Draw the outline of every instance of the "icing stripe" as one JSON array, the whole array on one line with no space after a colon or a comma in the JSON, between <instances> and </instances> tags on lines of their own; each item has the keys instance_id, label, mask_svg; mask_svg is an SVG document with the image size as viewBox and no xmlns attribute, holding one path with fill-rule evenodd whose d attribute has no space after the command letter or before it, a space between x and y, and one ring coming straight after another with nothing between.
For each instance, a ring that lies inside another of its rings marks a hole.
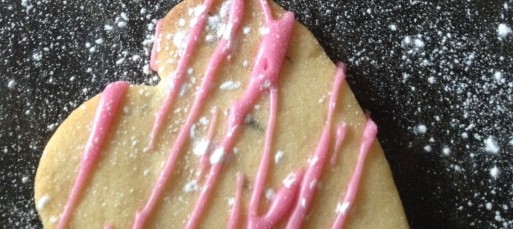
<instances>
[{"instance_id":1,"label":"icing stripe","mask_svg":"<svg viewBox=\"0 0 513 229\"><path fill-rule=\"evenodd\" d=\"M236 192L235 194L233 206L231 212L228 223L228 229L234 229L238 228L239 218L240 218L241 206L241 198L244 181L244 177L241 172L237 174Z\"/></svg>"},{"instance_id":2,"label":"icing stripe","mask_svg":"<svg viewBox=\"0 0 513 229\"><path fill-rule=\"evenodd\" d=\"M226 36L223 36L212 56L207 67L202 83L192 106L191 110L170 151L165 166L158 179L152 191L150 198L143 209L137 213L134 228L142 228L156 205L158 199L160 199L174 170L175 165L188 138L192 126L198 117L211 89L214 82L214 78L220 65L222 64L231 50L231 41L235 35L241 23L244 6L242 0L234 0L232 4L229 21L232 25ZM158 132L159 125L155 124L152 134L152 140ZM157 120L163 120L166 115L160 111ZM194 26L192 34L198 29L198 34L202 31ZM204 3L209 5L207 8L211 6L211 0ZM167 102L164 106L171 104ZM173 85L177 84L176 81ZM149 142L155 142L153 140ZM169 108L164 108L168 110ZM188 51L192 52L193 50Z\"/></svg>"},{"instance_id":3,"label":"icing stripe","mask_svg":"<svg viewBox=\"0 0 513 229\"><path fill-rule=\"evenodd\" d=\"M338 229L343 228L348 215L349 210L354 203L359 186L361 178L363 172L364 164L370 148L376 137L377 131L377 127L375 123L370 119L368 119L364 130L360 147L359 155L356 166L353 173L346 192L344 199L338 205L336 211L337 215L335 220L332 226L332 229Z\"/></svg>"},{"instance_id":4,"label":"icing stripe","mask_svg":"<svg viewBox=\"0 0 513 229\"><path fill-rule=\"evenodd\" d=\"M330 164L331 166L335 166L337 161L337 157L342 145L343 141L344 141L347 130L347 125L344 121L337 126L336 133L336 140L333 153L331 158L330 160Z\"/></svg>"},{"instance_id":5,"label":"icing stripe","mask_svg":"<svg viewBox=\"0 0 513 229\"><path fill-rule=\"evenodd\" d=\"M129 86L127 82L119 81L108 85L102 93L94 118L92 129L86 144L82 159L80 161L78 174L58 224L57 228L62 229L67 228L74 210L78 203L79 198L87 182L92 175L94 166L97 164L100 154L100 150L104 143L109 130L113 122L124 95Z\"/></svg>"},{"instance_id":6,"label":"icing stripe","mask_svg":"<svg viewBox=\"0 0 513 229\"><path fill-rule=\"evenodd\" d=\"M266 25L269 29L269 33L264 35L259 48L249 84L242 98L232 103L228 119L228 130L221 142L219 147L215 149L210 158L211 166L205 185L200 193L199 197L194 210L188 221L186 228L195 228L199 221L199 217L204 210L214 187L218 180L223 163L223 158L232 151L236 137L240 131L243 122L250 109L252 109L264 90L276 87L281 69L286 53L295 21L293 13L288 12L279 20L267 21ZM261 4L265 11L268 6L266 0L260 0Z\"/></svg>"},{"instance_id":7,"label":"icing stripe","mask_svg":"<svg viewBox=\"0 0 513 229\"><path fill-rule=\"evenodd\" d=\"M162 40L161 33L161 32L163 24L163 19L159 19L157 22L155 30L154 41L154 43L151 51L150 60L150 69L154 71L157 71L158 65L157 66L158 59L158 55L157 55L160 48L161 38Z\"/></svg>"},{"instance_id":8,"label":"icing stripe","mask_svg":"<svg viewBox=\"0 0 513 229\"><path fill-rule=\"evenodd\" d=\"M171 107L174 102L185 79L186 74L186 70L192 58L194 51L197 47L200 35L208 18L208 14L212 4L212 0L205 0L203 5L204 9L198 17L195 23L187 37L185 51L178 64L177 68L172 76L169 92L167 93L166 97L157 114L150 135L149 146L148 144L147 150L152 150L155 146L157 137L169 114Z\"/></svg>"},{"instance_id":9,"label":"icing stripe","mask_svg":"<svg viewBox=\"0 0 513 229\"><path fill-rule=\"evenodd\" d=\"M197 176L200 181L203 177L204 173L207 168L209 164L208 157L209 159L209 153L211 149L213 138L214 140L215 128L217 123L218 115L218 109L214 108L212 112L212 116L209 127L207 135L207 147L205 147L205 152L200 156L200 160L199 164L200 168Z\"/></svg>"},{"instance_id":10,"label":"icing stripe","mask_svg":"<svg viewBox=\"0 0 513 229\"><path fill-rule=\"evenodd\" d=\"M287 224L287 228L290 229L301 228L302 223L310 206L315 193L317 183L322 173L328 154L329 146L331 135L331 125L333 116L339 95L339 91L342 84L345 79L345 66L341 63L337 63L337 70L333 87L330 97L327 119L320 139L312 158L310 160L309 165L302 180L299 198Z\"/></svg>"}]
</instances>

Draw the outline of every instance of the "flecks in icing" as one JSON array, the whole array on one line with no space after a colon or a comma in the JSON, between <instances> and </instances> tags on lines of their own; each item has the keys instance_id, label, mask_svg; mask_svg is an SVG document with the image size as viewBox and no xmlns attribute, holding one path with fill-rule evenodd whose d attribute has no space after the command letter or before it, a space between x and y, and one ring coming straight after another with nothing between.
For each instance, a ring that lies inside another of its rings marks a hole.
<instances>
[{"instance_id":1,"label":"flecks in icing","mask_svg":"<svg viewBox=\"0 0 513 229\"><path fill-rule=\"evenodd\" d=\"M214 108L212 112L212 117L209 126L206 142L207 146L205 148L203 153L200 157L200 162L199 166L200 166L198 173L198 179L200 180L204 177L203 175L209 164L209 153L211 149L212 145L212 142L214 138L216 123L217 125L218 113L218 109Z\"/></svg>"},{"instance_id":2,"label":"flecks in icing","mask_svg":"<svg viewBox=\"0 0 513 229\"><path fill-rule=\"evenodd\" d=\"M216 160L210 160L212 164L205 184L201 192L192 214L187 223L186 228L194 228L199 223L199 219L212 193L212 191L219 178L223 163L223 158L232 152L236 138L241 129L241 126L246 116L256 103L261 96L263 91L271 90L271 95L275 89L277 94L278 81L282 65L283 64L295 21L293 13L289 12L285 13L281 19L277 20L272 19L271 12L266 0L260 0L266 20L266 26L270 32L264 35L261 42L248 86L245 92L241 98L232 103L229 112L227 132L221 141L217 149L214 150L212 156L217 155Z\"/></svg>"},{"instance_id":3,"label":"flecks in icing","mask_svg":"<svg viewBox=\"0 0 513 229\"><path fill-rule=\"evenodd\" d=\"M336 210L336 218L332 226L332 229L339 229L343 227L348 215L348 212L354 203L359 186L365 162L367 156L370 150L369 150L376 137L377 131L377 127L375 123L370 119L368 119L364 130L359 151L358 159L346 192L345 191L345 196L338 206Z\"/></svg>"},{"instance_id":4,"label":"flecks in icing","mask_svg":"<svg viewBox=\"0 0 513 229\"><path fill-rule=\"evenodd\" d=\"M335 79L331 93L328 108L327 118L325 124L321 137L309 164L302 181L300 191L296 205L293 210L287 224L287 228L291 229L300 228L310 206L316 190L316 182L320 179L328 154L330 143L332 129L331 125L336 106L340 88L345 78L345 67L343 63L338 63Z\"/></svg>"},{"instance_id":5,"label":"flecks in icing","mask_svg":"<svg viewBox=\"0 0 513 229\"><path fill-rule=\"evenodd\" d=\"M165 165L153 189L150 197L143 209L137 213L133 228L142 228L161 197L174 170L175 165L186 142L189 136L190 130L192 126L198 117L208 96L214 82L214 78L220 65L225 61L231 50L231 41L236 34L241 23L244 6L243 0L233 0L229 18L230 25L228 35L222 37L208 64L202 83L194 101L191 110L172 147ZM168 96L156 119L156 122L152 131L150 143L151 148L165 118L170 108L171 102L167 100L172 98ZM186 51L177 70L177 74L181 71L179 67L183 66L184 70L186 65L181 65L185 58L189 58L194 50L189 48L192 41L188 39ZM195 25L192 29L191 34L197 34L192 36L196 40L203 27L204 22L199 26ZM205 20L207 14L211 4L211 0L205 1L206 10L200 16L198 21ZM181 85L183 79L175 78L172 85ZM202 213L196 211L191 215L191 219ZM171 90L170 95L173 93Z\"/></svg>"},{"instance_id":6,"label":"flecks in icing","mask_svg":"<svg viewBox=\"0 0 513 229\"><path fill-rule=\"evenodd\" d=\"M92 175L94 166L97 164L100 156L100 151L105 141L108 132L113 122L124 95L129 86L127 82L119 81L108 85L103 92L95 114L91 132L87 141L82 158L80 162L78 174L58 224L57 228L62 229L67 228L74 210L78 203L79 198L85 185Z\"/></svg>"},{"instance_id":7,"label":"flecks in icing","mask_svg":"<svg viewBox=\"0 0 513 229\"><path fill-rule=\"evenodd\" d=\"M244 183L244 177L242 173L238 173L237 176L236 186L236 190L233 204L228 223L228 229L234 229L238 228L239 221L241 209L241 199L242 191Z\"/></svg>"},{"instance_id":8,"label":"flecks in icing","mask_svg":"<svg viewBox=\"0 0 513 229\"><path fill-rule=\"evenodd\" d=\"M198 43L202 31L208 18L208 14L211 8L213 0L205 0L203 4L204 9L198 17L187 37L184 53L179 62L175 71L172 76L171 81L170 88L156 116L150 135L149 143L147 149L148 150L152 150L156 143L157 137L169 114L170 109L176 98L185 79L186 72ZM153 62L157 62L155 58Z\"/></svg>"},{"instance_id":9,"label":"flecks in icing","mask_svg":"<svg viewBox=\"0 0 513 229\"><path fill-rule=\"evenodd\" d=\"M161 35L161 31L163 24L163 19L159 19L157 22L155 29L154 41L153 46L151 51L150 60L150 69L154 71L157 71L157 65L158 57L157 55L160 48L160 43L162 38Z\"/></svg>"},{"instance_id":10,"label":"flecks in icing","mask_svg":"<svg viewBox=\"0 0 513 229\"><path fill-rule=\"evenodd\" d=\"M331 166L335 166L337 161L337 157L340 150L343 142L345 138L345 136L347 132L347 125L344 121L337 126L336 133L336 139L334 147L334 152L333 150L332 156L330 160L330 164Z\"/></svg>"}]
</instances>

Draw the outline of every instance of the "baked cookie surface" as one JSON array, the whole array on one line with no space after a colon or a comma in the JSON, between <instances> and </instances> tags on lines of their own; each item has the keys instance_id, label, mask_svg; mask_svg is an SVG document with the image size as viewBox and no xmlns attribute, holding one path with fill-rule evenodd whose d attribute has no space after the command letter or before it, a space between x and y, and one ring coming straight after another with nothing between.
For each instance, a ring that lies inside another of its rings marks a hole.
<instances>
[{"instance_id":1,"label":"baked cookie surface","mask_svg":"<svg viewBox=\"0 0 513 229\"><path fill-rule=\"evenodd\" d=\"M388 165L378 142L374 141L368 153L354 204L347 206L341 204L341 198L347 190L359 157L362 140L368 121L346 83L342 81L338 96L333 96L336 80L345 70L332 63L310 32L297 22L293 25L290 38L276 81L264 82L243 121L235 130L230 127L234 103L245 97L259 63L259 52L263 37L273 35L275 31L268 28L261 1L244 1L240 24L236 30L231 22L235 0L225 3L215 0L209 8L199 1L191 0L178 4L159 24L160 33L156 37L154 65L162 80L156 87L118 84L124 91L118 100L120 106L110 111L113 117L96 161L80 192L67 224L61 226L72 228L100 228L110 224L115 228L130 228L136 223L137 215L144 209L150 209L148 216L140 225L146 228L182 228L190 224L190 217L198 208L198 201L214 167L219 166L219 176L208 197L200 219L193 222L204 228L222 228L231 222L233 206L239 206L238 228L250 224L250 204L255 188L255 182L266 145L270 145L270 158L264 188L257 206L257 216L265 215L279 195L278 189L291 185L299 185L301 179L289 180L291 174L308 173L308 168L318 160L315 155L328 125L328 148L319 179L314 181L312 199L308 204L299 197L298 190L284 216L276 222L275 227L290 226L290 216L296 207L308 205L302 228L329 228L343 208L348 210L346 228L406 228L407 222ZM60 126L46 147L36 177L35 198L40 216L46 228L58 227L77 179L88 140L95 125L93 121L100 103L107 97L105 93L89 100L72 113ZM224 38L230 38L229 50L214 72L207 97L198 109L193 108L214 53ZM145 208L169 163L180 133L186 133L186 137L177 155L167 180L163 181L162 191L153 207ZM204 26L193 40L198 44L191 53L187 52L187 40L203 14L205 18ZM155 122L174 87L175 94L159 130L154 131ZM272 132L272 142L267 141L272 104L271 99L273 92L276 100L275 125ZM336 151L337 127L343 123L347 124L340 150ZM190 61L183 72L183 82L176 84L181 61L189 54ZM280 7L271 4L274 20L283 19L287 15ZM183 129L192 110L199 111L190 128ZM240 193L240 202L235 198L237 183L242 175L244 181ZM234 132L232 147L217 151L230 136ZM336 101L330 122L326 122L332 98ZM338 155L333 166L331 160L333 154Z\"/></svg>"}]
</instances>

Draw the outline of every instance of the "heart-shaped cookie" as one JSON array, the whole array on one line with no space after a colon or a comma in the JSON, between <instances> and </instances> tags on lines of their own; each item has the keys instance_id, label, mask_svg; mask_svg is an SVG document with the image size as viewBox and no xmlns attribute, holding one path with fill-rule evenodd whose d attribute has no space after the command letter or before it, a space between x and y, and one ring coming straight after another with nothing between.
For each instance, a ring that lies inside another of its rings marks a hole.
<instances>
[{"instance_id":1,"label":"heart-shaped cookie","mask_svg":"<svg viewBox=\"0 0 513 229\"><path fill-rule=\"evenodd\" d=\"M181 3L158 22L151 64L161 77L161 82L155 87L134 85L118 82L108 85L103 93L82 104L63 122L45 148L36 176L35 197L37 208L45 228L225 228L329 228L408 228L387 161L375 137L377 128L365 115L345 82L345 68L343 64L333 64L308 30L294 20L293 14L263 0L198 1L189 0Z\"/></svg>"}]
</instances>

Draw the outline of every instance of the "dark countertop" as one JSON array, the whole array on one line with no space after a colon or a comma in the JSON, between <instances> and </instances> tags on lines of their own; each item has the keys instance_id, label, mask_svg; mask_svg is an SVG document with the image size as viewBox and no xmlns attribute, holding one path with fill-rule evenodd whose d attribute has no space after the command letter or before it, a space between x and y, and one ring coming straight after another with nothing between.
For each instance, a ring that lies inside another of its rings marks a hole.
<instances>
[{"instance_id":1,"label":"dark countertop","mask_svg":"<svg viewBox=\"0 0 513 229\"><path fill-rule=\"evenodd\" d=\"M296 13L297 18L311 29L332 59L344 61L349 67L349 82L359 101L380 127L379 137L388 158L411 228L513 228L513 222L513 97L513 35L507 28L513 28L513 1L471 1L463 0L421 1L297 0L293 1L279 1L284 7ZM40 228L32 198L34 175L42 150L55 129L73 109L92 96L100 92L109 81L126 80L135 83L153 84L155 75L143 74L143 66L148 63L143 42L151 33L146 27L153 19L162 17L177 1L150 1L146 0L120 1L91 0L87 1L25 0L18 1L0 0L0 226L7 228ZM106 30L105 25L113 25L113 30ZM126 13L130 20L123 19L122 12ZM132 57L140 54L140 59Z\"/></svg>"}]
</instances>

